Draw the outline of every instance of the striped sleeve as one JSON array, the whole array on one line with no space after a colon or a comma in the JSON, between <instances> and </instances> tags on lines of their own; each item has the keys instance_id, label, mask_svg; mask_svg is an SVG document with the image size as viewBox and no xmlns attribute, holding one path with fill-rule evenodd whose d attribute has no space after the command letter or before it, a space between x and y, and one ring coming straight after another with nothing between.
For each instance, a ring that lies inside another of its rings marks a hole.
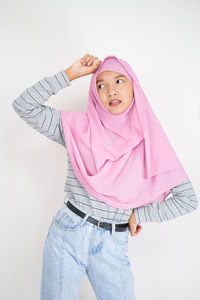
<instances>
[{"instance_id":1,"label":"striped sleeve","mask_svg":"<svg viewBox=\"0 0 200 300\"><path fill-rule=\"evenodd\" d=\"M53 108L44 104L51 96L57 94L59 90L71 84L71 82L66 74L64 70L63 70L51 76L43 78L32 86L23 91L13 102L12 105L15 111L21 119L25 121L29 125L40 133L52 140L66 147L65 144L63 129L61 120L60 111Z\"/></svg>"},{"instance_id":2,"label":"striped sleeve","mask_svg":"<svg viewBox=\"0 0 200 300\"><path fill-rule=\"evenodd\" d=\"M198 207L198 200L190 180L186 180L181 184L176 186L171 189L171 194L174 196L167 198L161 202L153 202L148 205L135 208L134 209L135 218L137 223L148 222L160 222L167 221L191 212Z\"/></svg>"}]
</instances>

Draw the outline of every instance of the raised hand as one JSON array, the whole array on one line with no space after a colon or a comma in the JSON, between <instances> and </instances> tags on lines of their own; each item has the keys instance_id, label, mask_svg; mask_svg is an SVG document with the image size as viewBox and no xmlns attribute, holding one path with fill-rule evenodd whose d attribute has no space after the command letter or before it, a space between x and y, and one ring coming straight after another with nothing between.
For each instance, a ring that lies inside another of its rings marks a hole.
<instances>
[{"instance_id":1,"label":"raised hand","mask_svg":"<svg viewBox=\"0 0 200 300\"><path fill-rule=\"evenodd\" d=\"M70 81L77 78L94 73L99 67L101 63L101 60L98 59L98 57L94 57L93 55L87 54L77 60L67 69L65 71Z\"/></svg>"}]
</instances>

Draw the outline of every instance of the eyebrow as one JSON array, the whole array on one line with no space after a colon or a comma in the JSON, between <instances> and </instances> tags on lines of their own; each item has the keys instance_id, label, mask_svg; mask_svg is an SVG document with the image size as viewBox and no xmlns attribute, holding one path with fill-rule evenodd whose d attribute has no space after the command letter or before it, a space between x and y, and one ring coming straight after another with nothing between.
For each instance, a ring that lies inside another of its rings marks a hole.
<instances>
[{"instance_id":1,"label":"eyebrow","mask_svg":"<svg viewBox=\"0 0 200 300\"><path fill-rule=\"evenodd\" d=\"M118 75L114 77L115 79L119 77L127 77L123 75ZM97 80L96 83L96 84L103 81L103 79L99 79L101 80Z\"/></svg>"}]
</instances>

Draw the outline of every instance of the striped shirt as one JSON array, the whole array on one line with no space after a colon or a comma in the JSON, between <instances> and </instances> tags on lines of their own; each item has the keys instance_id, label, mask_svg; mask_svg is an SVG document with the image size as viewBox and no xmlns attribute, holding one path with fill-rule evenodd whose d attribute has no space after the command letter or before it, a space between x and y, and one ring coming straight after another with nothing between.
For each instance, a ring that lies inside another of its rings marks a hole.
<instances>
[{"instance_id":1,"label":"striped shirt","mask_svg":"<svg viewBox=\"0 0 200 300\"><path fill-rule=\"evenodd\" d=\"M82 185L75 174L72 166L65 142L64 134L61 119L60 111L44 104L51 96L57 94L59 90L71 85L71 82L63 69L61 71L51 76L43 78L30 87L25 90L13 101L12 105L15 111L21 119L25 121L29 125L40 133L57 143L65 147L67 156L67 170L66 179L64 187L64 194L65 192L64 203L66 203L69 199L72 204L86 213L89 213L93 218L100 219L105 222L127 223L132 212L132 209L122 209L113 207L92 196ZM172 188L171 192L164 201L151 203L146 206L141 206L134 209L135 216L137 223L150 222L161 222L166 221L191 212L197 208L198 204L198 200L191 183L190 180L186 180L181 184Z\"/></svg>"}]
</instances>

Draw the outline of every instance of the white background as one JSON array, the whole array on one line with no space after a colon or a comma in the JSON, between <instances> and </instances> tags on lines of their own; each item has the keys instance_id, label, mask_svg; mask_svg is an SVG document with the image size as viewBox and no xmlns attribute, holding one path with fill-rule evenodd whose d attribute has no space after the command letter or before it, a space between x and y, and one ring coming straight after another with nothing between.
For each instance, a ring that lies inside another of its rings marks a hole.
<instances>
[{"instance_id":1,"label":"white background","mask_svg":"<svg viewBox=\"0 0 200 300\"><path fill-rule=\"evenodd\" d=\"M50 76L69 66L76 60L87 53L97 56L102 61L106 55L115 55L130 63L153 109L165 131L192 183L196 194L199 195L200 161L199 121L200 101L199 75L200 71L200 2L196 0L146 1L91 0L79 1L50 0L42 1L13 1L0 1L0 13L1 53L0 57L1 75L1 138L0 157L1 161L0 260L0 280L1 284L0 299L31 300L39 299L43 246L52 217L63 204L66 169L66 153L63 147L40 134L18 117L12 107L12 102L24 90L46 76ZM135 237L129 237L129 255L135 280L135 289L137 300L198 300L200 296L200 249L199 234L199 208L189 214L163 223L143 223L141 233ZM89 84L91 75L73 81L71 86L62 90L44 104L60 109L79 111L86 111ZM80 293L80 299L97 299L87 278L84 277Z\"/></svg>"}]
</instances>

